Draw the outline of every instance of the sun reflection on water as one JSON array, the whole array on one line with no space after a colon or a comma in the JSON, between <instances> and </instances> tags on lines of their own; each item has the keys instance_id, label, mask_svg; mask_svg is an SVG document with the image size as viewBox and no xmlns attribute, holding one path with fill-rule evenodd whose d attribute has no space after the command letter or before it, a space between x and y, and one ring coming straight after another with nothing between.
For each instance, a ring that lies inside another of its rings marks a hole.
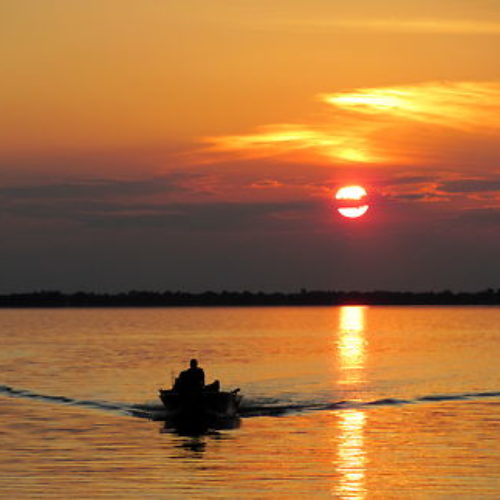
<instances>
[{"instance_id":1,"label":"sun reflection on water","mask_svg":"<svg viewBox=\"0 0 500 500\"><path fill-rule=\"evenodd\" d=\"M338 382L342 384L354 384L362 381L366 355L365 353L366 341L364 336L365 320L365 307L361 306L346 306L340 308L339 328L337 345L340 364L340 373L341 377Z\"/></svg>"},{"instance_id":2,"label":"sun reflection on water","mask_svg":"<svg viewBox=\"0 0 500 500\"><path fill-rule=\"evenodd\" d=\"M336 432L337 450L335 464L338 476L333 493L336 497L362 500L366 497L365 481L366 455L364 441L364 430L366 423L366 414L362 411L355 409L348 409L338 412L337 428ZM346 306L340 308L337 348L338 353L340 378L338 383L355 386L364 380L364 371L366 358L365 321L366 308L362 306Z\"/></svg>"},{"instance_id":3,"label":"sun reflection on water","mask_svg":"<svg viewBox=\"0 0 500 500\"><path fill-rule=\"evenodd\" d=\"M337 453L337 471L339 474L339 478L338 482L335 486L335 493L339 498L364 499L366 492L364 485L366 460L364 445L364 431L366 416L364 412L352 409L339 412L338 428L340 440L338 444Z\"/></svg>"}]
</instances>

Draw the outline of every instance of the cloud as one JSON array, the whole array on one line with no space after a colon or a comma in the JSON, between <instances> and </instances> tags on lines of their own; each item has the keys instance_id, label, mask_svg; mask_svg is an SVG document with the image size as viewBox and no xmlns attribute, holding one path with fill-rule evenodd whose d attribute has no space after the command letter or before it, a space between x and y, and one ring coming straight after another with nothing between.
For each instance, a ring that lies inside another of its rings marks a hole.
<instances>
[{"instance_id":1,"label":"cloud","mask_svg":"<svg viewBox=\"0 0 500 500\"><path fill-rule=\"evenodd\" d=\"M103 179L73 180L75 181L22 186L0 187L0 199L20 200L35 199L92 199L105 197L146 195L174 191L183 191L187 188L182 186L182 182L187 176L175 173L167 177L160 177L143 180L125 180Z\"/></svg>"},{"instance_id":2,"label":"cloud","mask_svg":"<svg viewBox=\"0 0 500 500\"><path fill-rule=\"evenodd\" d=\"M351 91L322 94L316 97L325 107L321 120L315 119L306 122L263 125L250 133L206 138L209 154L213 154L216 160L236 158L278 158L282 161L331 165L400 166L404 165L435 166L440 162L444 167L466 161L473 152L476 162L479 157L473 148L480 148L485 159L500 156L496 138L500 132L500 82L432 82L415 85L358 89ZM460 149L465 143L468 147L465 152Z\"/></svg>"},{"instance_id":3,"label":"cloud","mask_svg":"<svg viewBox=\"0 0 500 500\"><path fill-rule=\"evenodd\" d=\"M439 189L449 193L466 193L489 192L500 191L500 180L494 179L459 179L461 180L448 181L440 184Z\"/></svg>"},{"instance_id":4,"label":"cloud","mask_svg":"<svg viewBox=\"0 0 500 500\"><path fill-rule=\"evenodd\" d=\"M336 108L376 117L397 118L404 120L465 130L472 130L492 128L496 129L500 128L500 83L482 82L433 82L410 86L399 86L388 88L369 88L356 91L321 95L321 99Z\"/></svg>"},{"instance_id":5,"label":"cloud","mask_svg":"<svg viewBox=\"0 0 500 500\"><path fill-rule=\"evenodd\" d=\"M470 223L469 228L474 227L478 225L484 227L492 227L498 235L498 229L500 226L500 208L493 208L484 208L469 210L459 214L457 214L455 218L460 227L463 228L463 223Z\"/></svg>"},{"instance_id":6,"label":"cloud","mask_svg":"<svg viewBox=\"0 0 500 500\"><path fill-rule=\"evenodd\" d=\"M415 192L413 193L398 193L393 195L387 198L402 201L418 201L429 202L448 201L449 198L438 194L423 192Z\"/></svg>"},{"instance_id":7,"label":"cloud","mask_svg":"<svg viewBox=\"0 0 500 500\"><path fill-rule=\"evenodd\" d=\"M460 174L450 172L438 173L434 176L425 176L410 178L401 177L387 180L383 187L387 199L430 202L452 202L455 210L463 212L482 209L474 205L478 203L482 208L491 207L500 202L500 179L493 173L491 178L476 178L460 177Z\"/></svg>"},{"instance_id":8,"label":"cloud","mask_svg":"<svg viewBox=\"0 0 500 500\"><path fill-rule=\"evenodd\" d=\"M128 203L104 201L59 199L49 203L38 200L31 200L20 204L2 205L2 213L11 217L18 217L44 222L63 221L85 227L121 229L128 228L161 228L165 230L186 232L194 230L199 231L257 231L273 228L278 230L287 228L297 230L301 225L301 221L308 220L321 209L321 203L311 200L292 202L279 202L257 203L232 202L176 203Z\"/></svg>"},{"instance_id":9,"label":"cloud","mask_svg":"<svg viewBox=\"0 0 500 500\"><path fill-rule=\"evenodd\" d=\"M500 23L495 21L488 21L468 19L422 18L397 19L393 18L372 18L344 19L339 18L335 19L316 19L282 20L267 26L305 33L329 33L342 31L367 34L367 32L393 34L420 34L427 35L431 34L446 35L500 35Z\"/></svg>"},{"instance_id":10,"label":"cloud","mask_svg":"<svg viewBox=\"0 0 500 500\"><path fill-rule=\"evenodd\" d=\"M261 179L263 180L258 180L250 184L249 187L253 189L273 189L285 187L283 183L276 180L270 179Z\"/></svg>"},{"instance_id":11,"label":"cloud","mask_svg":"<svg viewBox=\"0 0 500 500\"><path fill-rule=\"evenodd\" d=\"M113 212L93 213L88 213L83 216L83 220L92 226L109 227L161 227L172 231L199 231L203 232L218 231L258 232L272 229L275 230L292 229L296 231L303 226L299 221L309 219L318 209L318 203L309 202L267 203L212 203L195 204L168 204L161 206L150 206L151 213L133 213L133 207L126 207L125 211L120 211L117 206Z\"/></svg>"},{"instance_id":12,"label":"cloud","mask_svg":"<svg viewBox=\"0 0 500 500\"><path fill-rule=\"evenodd\" d=\"M206 142L210 144L209 152L216 153L232 153L241 158L261 158L277 156L293 157L299 161L303 161L309 155L314 154L343 163L364 163L375 162L378 158L373 150L369 152L369 145L365 136L370 132L370 127L365 127L365 134L354 134L351 127L342 126L335 128L327 124L313 124L309 125L293 124L275 124L259 127L255 133L249 134L207 138ZM362 126L358 123L358 129Z\"/></svg>"},{"instance_id":13,"label":"cloud","mask_svg":"<svg viewBox=\"0 0 500 500\"><path fill-rule=\"evenodd\" d=\"M392 177L386 183L392 186L397 185L409 185L427 183L436 181L436 177L427 175L417 175L409 176L404 175L400 176Z\"/></svg>"}]
</instances>

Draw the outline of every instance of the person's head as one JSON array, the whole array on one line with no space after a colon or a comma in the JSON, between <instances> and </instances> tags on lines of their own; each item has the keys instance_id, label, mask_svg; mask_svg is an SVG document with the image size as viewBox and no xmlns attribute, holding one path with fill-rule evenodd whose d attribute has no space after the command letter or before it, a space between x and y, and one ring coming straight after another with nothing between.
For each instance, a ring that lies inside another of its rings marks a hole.
<instances>
[{"instance_id":1,"label":"person's head","mask_svg":"<svg viewBox=\"0 0 500 500\"><path fill-rule=\"evenodd\" d=\"M198 365L198 363L196 359L191 359L190 362L190 367L192 368L196 368Z\"/></svg>"}]
</instances>

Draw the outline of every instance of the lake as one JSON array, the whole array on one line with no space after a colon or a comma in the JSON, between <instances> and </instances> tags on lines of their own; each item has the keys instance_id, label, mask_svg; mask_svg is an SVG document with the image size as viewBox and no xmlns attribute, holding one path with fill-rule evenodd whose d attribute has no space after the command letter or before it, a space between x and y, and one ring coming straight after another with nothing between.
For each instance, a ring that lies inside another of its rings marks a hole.
<instances>
[{"instance_id":1,"label":"lake","mask_svg":"<svg viewBox=\"0 0 500 500\"><path fill-rule=\"evenodd\" d=\"M0 405L2 446L0 450L0 496L4 498L133 498L160 499L195 498L409 498L500 497L500 307L376 307L348 306L338 307L115 309L50 309L0 310ZM157 389L170 386L173 377L195 356L210 380L219 379L224 389L240 388L244 398L240 425L195 436L182 436L163 423Z\"/></svg>"}]
</instances>

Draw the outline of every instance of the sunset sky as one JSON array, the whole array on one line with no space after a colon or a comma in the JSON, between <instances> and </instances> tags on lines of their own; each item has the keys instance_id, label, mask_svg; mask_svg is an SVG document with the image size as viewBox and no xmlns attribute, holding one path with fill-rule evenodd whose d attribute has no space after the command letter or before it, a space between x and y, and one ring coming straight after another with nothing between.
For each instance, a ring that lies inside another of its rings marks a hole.
<instances>
[{"instance_id":1,"label":"sunset sky","mask_svg":"<svg viewBox=\"0 0 500 500\"><path fill-rule=\"evenodd\" d=\"M112 291L135 289L164 290L296 290L300 288L350 290L477 290L500 285L500 3L495 0L251 0L1 0L0 5L0 55L2 61L0 131L0 293L46 289ZM335 210L334 194L339 187L357 183L368 190L370 210L358 220L343 219Z\"/></svg>"}]
</instances>

